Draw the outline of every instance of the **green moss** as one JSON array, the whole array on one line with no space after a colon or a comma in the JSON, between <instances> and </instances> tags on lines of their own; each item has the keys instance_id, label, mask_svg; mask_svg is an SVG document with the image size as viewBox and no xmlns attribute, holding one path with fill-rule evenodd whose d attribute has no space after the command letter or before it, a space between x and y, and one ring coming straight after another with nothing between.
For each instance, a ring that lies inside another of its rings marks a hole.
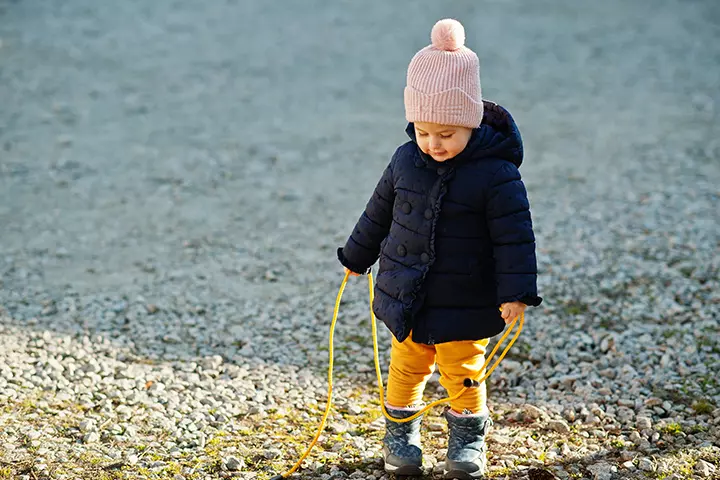
<instances>
[{"instance_id":1,"label":"green moss","mask_svg":"<svg viewBox=\"0 0 720 480\"><path fill-rule=\"evenodd\" d=\"M695 270L695 267L689 266L684 266L679 269L680 273L687 278L690 278Z\"/></svg>"},{"instance_id":2,"label":"green moss","mask_svg":"<svg viewBox=\"0 0 720 480\"><path fill-rule=\"evenodd\" d=\"M680 330L676 329L669 329L662 332L662 336L664 339L668 339L673 337L682 335L684 333Z\"/></svg>"},{"instance_id":3,"label":"green moss","mask_svg":"<svg viewBox=\"0 0 720 480\"><path fill-rule=\"evenodd\" d=\"M619 439L615 439L610 442L611 446L612 446L617 449L621 449L625 447L625 443L623 440Z\"/></svg>"},{"instance_id":4,"label":"green moss","mask_svg":"<svg viewBox=\"0 0 720 480\"><path fill-rule=\"evenodd\" d=\"M581 301L575 300L571 300L564 305L564 309L567 314L572 315L578 315L586 313L589 311L589 306Z\"/></svg>"},{"instance_id":5,"label":"green moss","mask_svg":"<svg viewBox=\"0 0 720 480\"><path fill-rule=\"evenodd\" d=\"M696 414L702 415L703 414L707 414L711 413L714 409L714 405L706 399L699 399L692 404L692 408Z\"/></svg>"},{"instance_id":6,"label":"green moss","mask_svg":"<svg viewBox=\"0 0 720 480\"><path fill-rule=\"evenodd\" d=\"M680 424L676 423L670 423L668 424L663 426L658 429L659 432L672 435L678 435L683 432L682 427Z\"/></svg>"},{"instance_id":7,"label":"green moss","mask_svg":"<svg viewBox=\"0 0 720 480\"><path fill-rule=\"evenodd\" d=\"M170 462L163 468L162 472L169 475L174 476L172 475L180 474L182 471L182 466L177 462Z\"/></svg>"},{"instance_id":8,"label":"green moss","mask_svg":"<svg viewBox=\"0 0 720 480\"><path fill-rule=\"evenodd\" d=\"M5 480L5 479L10 480L12 477L13 473L12 469L8 466L0 468L0 479Z\"/></svg>"},{"instance_id":9,"label":"green moss","mask_svg":"<svg viewBox=\"0 0 720 480\"><path fill-rule=\"evenodd\" d=\"M97 480L124 480L127 478L124 473L120 471L116 471L106 472L98 472Z\"/></svg>"},{"instance_id":10,"label":"green moss","mask_svg":"<svg viewBox=\"0 0 720 480\"><path fill-rule=\"evenodd\" d=\"M504 468L497 469L487 474L486 475L487 478L493 478L506 476L512 473L513 473L513 469L509 467L502 467Z\"/></svg>"}]
</instances>

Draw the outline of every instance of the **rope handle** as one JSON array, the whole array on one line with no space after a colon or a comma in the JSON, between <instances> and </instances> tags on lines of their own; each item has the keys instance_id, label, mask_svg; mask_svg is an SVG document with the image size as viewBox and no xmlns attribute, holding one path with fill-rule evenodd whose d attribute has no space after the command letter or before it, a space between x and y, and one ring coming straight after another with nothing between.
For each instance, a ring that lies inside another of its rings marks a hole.
<instances>
[{"instance_id":1,"label":"rope handle","mask_svg":"<svg viewBox=\"0 0 720 480\"><path fill-rule=\"evenodd\" d=\"M510 326L501 337L492 351L487 357L481 371L485 370L502 344L516 325L518 327L515 334L491 368L479 377L474 379L470 378L465 379L463 388L456 395L432 402L411 416L403 419L395 418L388 413L384 401L385 395L379 359L376 320L372 307L374 299L374 290L372 273L368 273L368 279L371 321L375 369L377 377L380 396L380 404L383 415L390 420L397 423L405 423L413 420L434 407L457 399L470 388L476 388L489 377L506 355L521 333L524 322L524 313L510 322ZM326 407L319 427L309 447L291 469L280 475L273 476L271 480L278 480L289 477L299 468L317 442L324 429L331 407L332 401L333 381L332 377L334 362L334 332L343 293L350 275L349 270L345 275L338 292L334 308L329 337L328 391Z\"/></svg>"}]
</instances>

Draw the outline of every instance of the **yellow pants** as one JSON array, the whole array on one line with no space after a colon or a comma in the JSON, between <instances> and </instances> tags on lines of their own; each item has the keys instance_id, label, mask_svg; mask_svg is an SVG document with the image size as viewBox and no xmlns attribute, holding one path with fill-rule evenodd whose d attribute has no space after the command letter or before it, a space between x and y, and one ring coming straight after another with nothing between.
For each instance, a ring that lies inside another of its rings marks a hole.
<instances>
[{"instance_id":1,"label":"yellow pants","mask_svg":"<svg viewBox=\"0 0 720 480\"><path fill-rule=\"evenodd\" d=\"M437 364L441 375L440 382L451 397L462 389L465 378L476 378L481 375L481 369L484 365L486 349L490 339L451 342L434 345L420 344L413 342L410 335L402 344L392 337L391 357L387 390L387 403L391 406L398 408L420 404L425 386L433 371L433 367ZM450 404L454 411L461 413L465 410L475 413L486 411L486 386L484 381L479 387L469 389L459 398Z\"/></svg>"}]
</instances>

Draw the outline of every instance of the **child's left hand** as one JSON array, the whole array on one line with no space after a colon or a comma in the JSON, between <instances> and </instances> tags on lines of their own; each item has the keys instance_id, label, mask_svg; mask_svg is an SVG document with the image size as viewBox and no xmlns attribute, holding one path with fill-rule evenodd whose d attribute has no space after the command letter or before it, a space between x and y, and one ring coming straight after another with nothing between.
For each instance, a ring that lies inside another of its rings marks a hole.
<instances>
[{"instance_id":1,"label":"child's left hand","mask_svg":"<svg viewBox=\"0 0 720 480\"><path fill-rule=\"evenodd\" d=\"M504 320L506 325L510 323L522 314L526 310L527 305L519 301L504 303L501 306L501 315Z\"/></svg>"}]
</instances>

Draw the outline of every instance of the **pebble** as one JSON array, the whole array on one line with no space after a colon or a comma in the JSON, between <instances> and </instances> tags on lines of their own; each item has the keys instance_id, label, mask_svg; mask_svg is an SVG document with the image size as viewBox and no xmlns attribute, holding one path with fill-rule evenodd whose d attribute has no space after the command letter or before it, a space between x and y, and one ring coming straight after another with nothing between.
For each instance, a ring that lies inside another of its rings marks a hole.
<instances>
[{"instance_id":1,"label":"pebble","mask_svg":"<svg viewBox=\"0 0 720 480\"><path fill-rule=\"evenodd\" d=\"M649 458L641 457L638 462L638 466L641 470L649 472L654 470L656 468L655 467L652 461Z\"/></svg>"},{"instance_id":2,"label":"pebble","mask_svg":"<svg viewBox=\"0 0 720 480\"><path fill-rule=\"evenodd\" d=\"M79 427L78 427L81 432L90 432L95 430L96 429L96 425L95 420L89 419L87 419L80 422Z\"/></svg>"},{"instance_id":3,"label":"pebble","mask_svg":"<svg viewBox=\"0 0 720 480\"><path fill-rule=\"evenodd\" d=\"M445 426L443 423L437 422L432 422L427 424L427 428L429 431L440 432L445 430Z\"/></svg>"},{"instance_id":4,"label":"pebble","mask_svg":"<svg viewBox=\"0 0 720 480\"><path fill-rule=\"evenodd\" d=\"M528 418L535 420L541 418L543 414L543 411L539 408L535 406L530 404L527 404L523 406L523 411Z\"/></svg>"},{"instance_id":5,"label":"pebble","mask_svg":"<svg viewBox=\"0 0 720 480\"><path fill-rule=\"evenodd\" d=\"M715 473L718 468L714 465L699 458L695 466L695 471L700 477L704 478L708 478L712 477Z\"/></svg>"},{"instance_id":6,"label":"pebble","mask_svg":"<svg viewBox=\"0 0 720 480\"><path fill-rule=\"evenodd\" d=\"M652 428L652 422L650 418L643 416L638 416L636 420L636 425L639 431L640 430L647 430Z\"/></svg>"},{"instance_id":7,"label":"pebble","mask_svg":"<svg viewBox=\"0 0 720 480\"><path fill-rule=\"evenodd\" d=\"M636 454L632 452L627 450L623 450L622 452L621 450L620 456L621 460L626 461L630 461L634 459L636 455Z\"/></svg>"},{"instance_id":8,"label":"pebble","mask_svg":"<svg viewBox=\"0 0 720 480\"><path fill-rule=\"evenodd\" d=\"M237 471L245 468L245 464L243 460L233 456L229 456L224 462L224 463L228 470L233 471ZM270 457L265 457L268 458Z\"/></svg>"},{"instance_id":9,"label":"pebble","mask_svg":"<svg viewBox=\"0 0 720 480\"><path fill-rule=\"evenodd\" d=\"M280 449L276 448L269 448L269 449L264 450L263 455L266 459L270 460L278 458L282 456L282 452Z\"/></svg>"},{"instance_id":10,"label":"pebble","mask_svg":"<svg viewBox=\"0 0 720 480\"><path fill-rule=\"evenodd\" d=\"M551 420L547 423L548 428L559 433L564 434L570 432L570 428L568 424L564 421L560 420Z\"/></svg>"},{"instance_id":11,"label":"pebble","mask_svg":"<svg viewBox=\"0 0 720 480\"><path fill-rule=\"evenodd\" d=\"M589 466L586 468L593 474L593 480L612 480L614 472L617 472L617 468L613 465L604 462L600 462Z\"/></svg>"}]
</instances>

